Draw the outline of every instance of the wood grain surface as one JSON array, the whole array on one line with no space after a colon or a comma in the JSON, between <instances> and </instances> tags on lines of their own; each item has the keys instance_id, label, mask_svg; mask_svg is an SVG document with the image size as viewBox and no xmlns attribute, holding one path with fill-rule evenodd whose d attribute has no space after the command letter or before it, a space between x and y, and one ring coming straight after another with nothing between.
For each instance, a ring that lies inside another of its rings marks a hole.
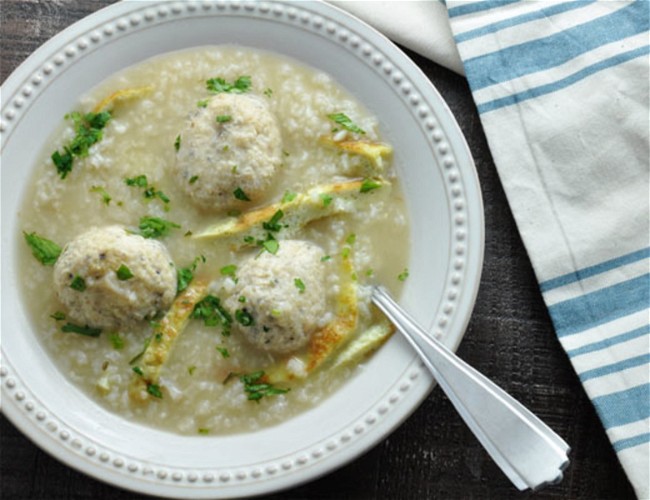
<instances>
[{"instance_id":1,"label":"wood grain surface","mask_svg":"<svg viewBox=\"0 0 650 500\"><path fill-rule=\"evenodd\" d=\"M385 440L352 463L316 481L266 497L270 499L316 499L553 498L589 499L634 498L633 491L622 470L599 421L554 333L527 255L519 236L485 139L466 81L461 77L425 59L407 51L444 97L460 125L472 151L480 179L485 208L486 230L485 262L476 306L466 334L458 352L460 356L503 387L557 431L572 447L572 463L562 483L537 493L516 491L493 463L463 423L439 388L435 389L410 418ZM0 498L5 499L123 499L146 498L99 482L65 466L35 446L2 415L0 422ZM0 0L0 80L4 80L36 48L73 22L113 2L98 0Z\"/></svg>"}]
</instances>

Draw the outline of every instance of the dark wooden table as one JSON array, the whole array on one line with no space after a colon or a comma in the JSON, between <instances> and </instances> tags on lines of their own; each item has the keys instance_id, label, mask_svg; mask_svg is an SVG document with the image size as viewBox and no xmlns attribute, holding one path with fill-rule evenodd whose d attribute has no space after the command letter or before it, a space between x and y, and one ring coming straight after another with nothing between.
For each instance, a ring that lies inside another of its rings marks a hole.
<instances>
[{"instance_id":1,"label":"dark wooden table","mask_svg":"<svg viewBox=\"0 0 650 500\"><path fill-rule=\"evenodd\" d=\"M392 499L461 498L634 498L634 494L598 419L556 337L503 191L466 81L461 77L413 53L407 52L438 89L451 108L469 143L480 178L485 207L486 236L485 261L480 289L471 322L458 352L460 356L495 381L555 429L572 447L572 463L562 483L536 493L518 493L485 453L438 387L414 414L386 440L352 463L316 481L267 497L271 499L360 498ZM147 498L106 485L68 468L35 446L2 415L0 422L0 499L117 499ZM75 21L112 2L104 0L39 0L3 0L0 4L0 78L2 82L34 50L51 37Z\"/></svg>"}]
</instances>

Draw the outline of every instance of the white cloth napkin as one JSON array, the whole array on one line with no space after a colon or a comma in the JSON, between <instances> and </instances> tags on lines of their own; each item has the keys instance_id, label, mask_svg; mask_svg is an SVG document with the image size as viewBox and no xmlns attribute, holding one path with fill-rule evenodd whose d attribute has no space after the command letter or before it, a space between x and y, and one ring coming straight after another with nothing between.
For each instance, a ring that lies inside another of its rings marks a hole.
<instances>
[{"instance_id":1,"label":"white cloth napkin","mask_svg":"<svg viewBox=\"0 0 650 500\"><path fill-rule=\"evenodd\" d=\"M446 0L448 21L503 185L558 336L599 415L614 448L640 500L649 498L650 412L650 220L649 45L650 1L592 1ZM428 47L422 53L453 69L452 50L432 45L449 43L440 26L443 18L440 1L419 2L357 2L340 4L407 47Z\"/></svg>"}]
</instances>

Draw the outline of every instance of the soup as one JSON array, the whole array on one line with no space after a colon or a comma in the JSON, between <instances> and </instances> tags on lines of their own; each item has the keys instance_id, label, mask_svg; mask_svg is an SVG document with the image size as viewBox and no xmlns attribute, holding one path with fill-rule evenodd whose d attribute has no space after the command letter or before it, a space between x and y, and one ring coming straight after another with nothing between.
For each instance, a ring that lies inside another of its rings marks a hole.
<instances>
[{"instance_id":1,"label":"soup","mask_svg":"<svg viewBox=\"0 0 650 500\"><path fill-rule=\"evenodd\" d=\"M378 121L350 94L322 72L276 54L236 46L203 47L164 55L124 70L82 97L75 113L68 115L43 152L18 217L30 249L22 258L23 294L41 341L65 376L101 405L127 419L175 433L211 435L251 431L279 423L319 403L355 373L364 357L391 335L385 320L371 306L363 285L376 280L398 294L407 273L408 219L391 161L390 146L381 141Z\"/></svg>"}]
</instances>

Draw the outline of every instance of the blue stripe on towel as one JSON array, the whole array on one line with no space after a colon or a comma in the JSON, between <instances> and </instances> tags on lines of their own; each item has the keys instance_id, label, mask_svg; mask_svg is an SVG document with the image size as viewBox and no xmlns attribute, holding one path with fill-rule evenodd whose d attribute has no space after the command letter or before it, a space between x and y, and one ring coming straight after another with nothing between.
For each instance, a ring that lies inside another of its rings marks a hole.
<instances>
[{"instance_id":1,"label":"blue stripe on towel","mask_svg":"<svg viewBox=\"0 0 650 500\"><path fill-rule=\"evenodd\" d=\"M606 429L639 421L650 417L650 384L646 383L632 388L606 395L594 398L592 401L598 411L602 421Z\"/></svg>"},{"instance_id":2,"label":"blue stripe on towel","mask_svg":"<svg viewBox=\"0 0 650 500\"><path fill-rule=\"evenodd\" d=\"M568 2L541 9L537 11L524 14L500 21L478 28L461 33L454 37L456 42L459 43L476 38L524 23L545 18L572 10L581 8L595 2L595 0L575 0L577 1Z\"/></svg>"},{"instance_id":3,"label":"blue stripe on towel","mask_svg":"<svg viewBox=\"0 0 650 500\"><path fill-rule=\"evenodd\" d=\"M552 83L533 88L525 91L484 103L477 106L479 113L484 113L522 102L534 98L551 93L571 85L585 78L610 67L615 66L644 55L650 53L650 46L645 46L623 53L587 67L567 77Z\"/></svg>"},{"instance_id":4,"label":"blue stripe on towel","mask_svg":"<svg viewBox=\"0 0 650 500\"><path fill-rule=\"evenodd\" d=\"M646 443L650 441L650 433L644 433L635 436L617 441L613 443L614 450L618 453L622 450L636 446Z\"/></svg>"},{"instance_id":5,"label":"blue stripe on towel","mask_svg":"<svg viewBox=\"0 0 650 500\"><path fill-rule=\"evenodd\" d=\"M650 258L650 246L642 249L582 269L544 281L539 284L541 291L544 292L570 284L614 269L643 259Z\"/></svg>"},{"instance_id":6,"label":"blue stripe on towel","mask_svg":"<svg viewBox=\"0 0 650 500\"><path fill-rule=\"evenodd\" d=\"M519 2L521 0L482 0L484 1L466 2L461 5L449 8L448 13L449 17L455 17L467 14L489 10L510 4Z\"/></svg>"},{"instance_id":7,"label":"blue stripe on towel","mask_svg":"<svg viewBox=\"0 0 650 500\"><path fill-rule=\"evenodd\" d=\"M575 357L600 350L622 343L629 341L650 333L650 324L600 341L595 342L567 351L568 357Z\"/></svg>"},{"instance_id":8,"label":"blue stripe on towel","mask_svg":"<svg viewBox=\"0 0 650 500\"><path fill-rule=\"evenodd\" d=\"M624 370L650 363L650 354L644 354L638 356L632 357L618 362L603 366L580 373L579 372L579 377L582 382L614 373L620 372Z\"/></svg>"},{"instance_id":9,"label":"blue stripe on towel","mask_svg":"<svg viewBox=\"0 0 650 500\"><path fill-rule=\"evenodd\" d=\"M646 2L635 2L612 13L569 29L542 38L505 48L501 50L475 57L464 61L464 66L473 91L528 74L555 67L596 48L647 31L650 24ZM514 64L508 63L515 60Z\"/></svg>"},{"instance_id":10,"label":"blue stripe on towel","mask_svg":"<svg viewBox=\"0 0 650 500\"><path fill-rule=\"evenodd\" d=\"M571 299L553 305L548 308L554 323L558 337L574 334L593 327L647 308L650 301L650 274L646 274L636 278Z\"/></svg>"}]
</instances>

